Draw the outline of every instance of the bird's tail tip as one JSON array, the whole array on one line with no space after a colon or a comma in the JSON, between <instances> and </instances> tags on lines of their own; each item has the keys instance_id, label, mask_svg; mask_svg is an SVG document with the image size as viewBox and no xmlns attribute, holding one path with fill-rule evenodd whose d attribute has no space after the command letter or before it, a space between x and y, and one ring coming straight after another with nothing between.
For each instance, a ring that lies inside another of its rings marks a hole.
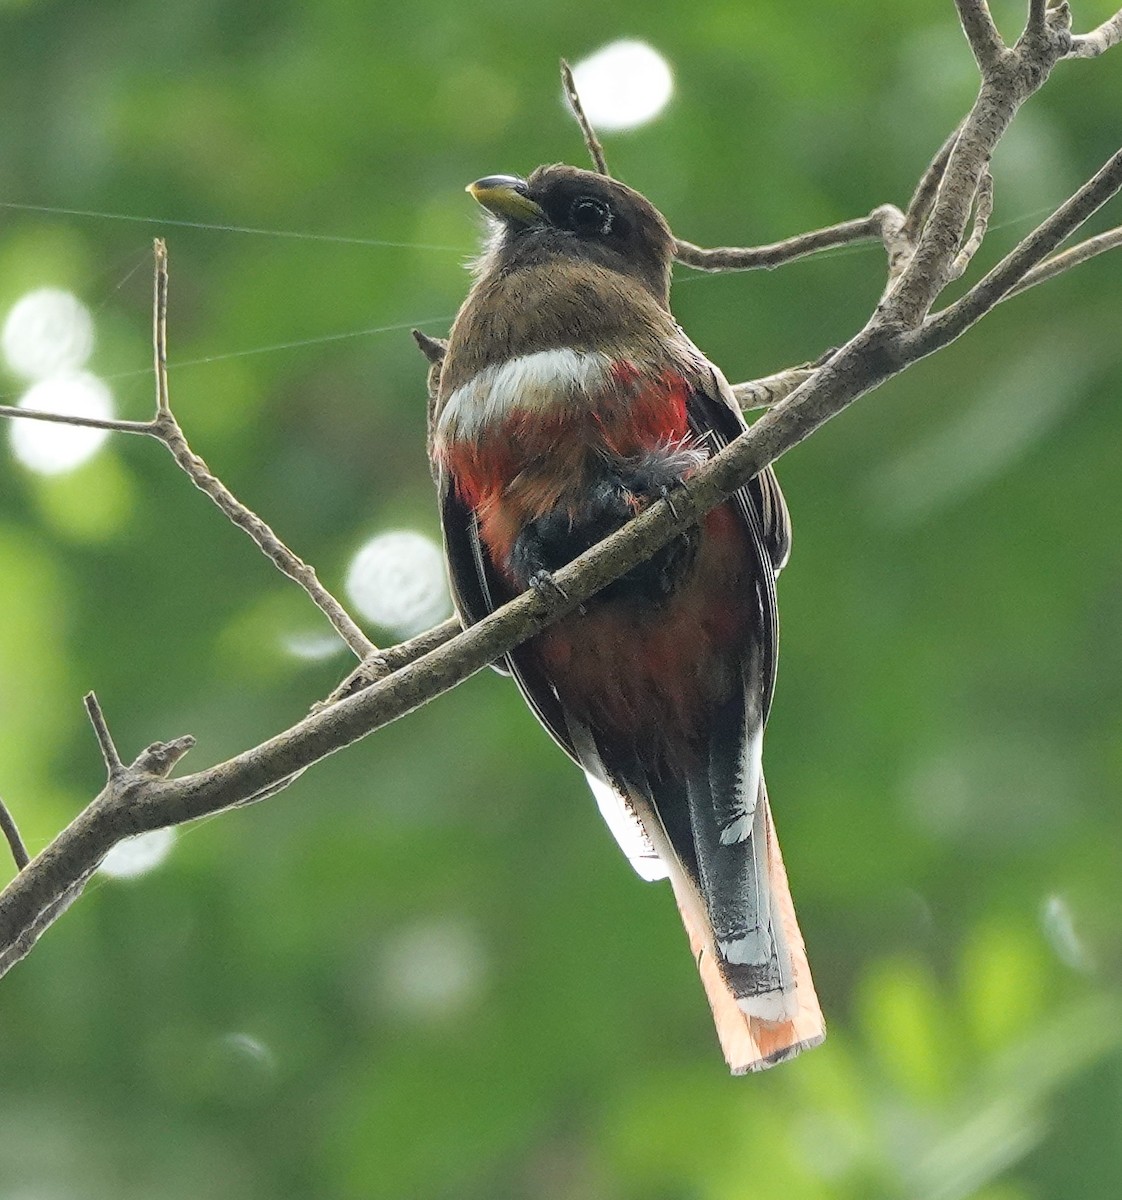
<instances>
[{"instance_id":1,"label":"bird's tail tip","mask_svg":"<svg viewBox=\"0 0 1122 1200\"><path fill-rule=\"evenodd\" d=\"M791 1060L804 1051L815 1048L825 1040L825 1028L815 1036L799 1041L792 1042L766 1055L744 1063L729 1063L731 1074L735 1076L758 1073L771 1067Z\"/></svg>"}]
</instances>

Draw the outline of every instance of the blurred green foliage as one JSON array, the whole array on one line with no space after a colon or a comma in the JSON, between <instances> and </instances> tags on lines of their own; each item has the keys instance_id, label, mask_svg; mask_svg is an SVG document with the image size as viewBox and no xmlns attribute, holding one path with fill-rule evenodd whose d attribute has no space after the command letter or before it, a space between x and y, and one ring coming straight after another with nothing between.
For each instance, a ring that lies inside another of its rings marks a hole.
<instances>
[{"instance_id":1,"label":"blurred green foliage","mask_svg":"<svg viewBox=\"0 0 1122 1200\"><path fill-rule=\"evenodd\" d=\"M760 1078L727 1079L669 893L633 878L574 772L503 681L490 672L310 772L278 800L185 830L165 865L138 880L100 880L0 988L0 1199L19 1200L333 1197L582 1200L1114 1200L1122 1186L1122 812L1122 509L1118 259L1107 256L1004 306L958 344L864 400L780 464L795 524L795 554L781 585L785 648L766 754L772 796L831 1035L824 1047ZM172 398L197 451L335 587L362 540L388 527L437 530L424 452L424 367L402 326L443 332L463 295L480 223L461 189L471 178L584 155L561 101L555 67L621 36L643 37L670 59L678 91L661 119L604 141L615 172L652 196L682 235L708 244L767 241L906 199L923 164L970 102L976 77L949 0L601 4L196 0L24 0L0 4L0 202L160 219L144 222L0 208L0 315L30 287L70 287L94 310L99 340L92 368L111 381L123 416L148 414L150 236L170 240ZM189 730L200 739L186 767L218 761L293 722L347 670L345 655L310 663L285 653L282 638L318 630L319 616L148 441L118 438L72 475L37 477L13 460L4 441L0 473L0 788L37 850L98 790L101 766L78 700L95 685L124 752ZM860 327L883 282L881 251L864 246L753 276L679 277L674 308L693 338L736 379L814 357ZM1018 119L995 160L998 211L975 276L1117 148L1122 51L1093 63L1064 65ZM204 222L392 242L369 245L198 229L172 222ZM1080 0L1079 28L1109 16L1110 0ZM993 6L1009 34L1021 17L1011 0Z\"/></svg>"}]
</instances>

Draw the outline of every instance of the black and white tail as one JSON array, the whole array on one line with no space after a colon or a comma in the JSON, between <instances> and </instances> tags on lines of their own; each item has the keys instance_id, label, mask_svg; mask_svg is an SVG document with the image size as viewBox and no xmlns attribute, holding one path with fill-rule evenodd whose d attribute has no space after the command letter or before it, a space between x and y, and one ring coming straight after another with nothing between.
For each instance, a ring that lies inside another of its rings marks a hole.
<instances>
[{"instance_id":1,"label":"black and white tail","mask_svg":"<svg viewBox=\"0 0 1122 1200\"><path fill-rule=\"evenodd\" d=\"M795 913L759 762L759 738L750 736L729 755L730 740L716 727L708 761L682 776L652 776L631 757L610 753L613 770L606 769L598 741L585 726L569 722L579 754L604 817L638 873L647 879L669 878L714 1017L720 1043L733 1074L764 1069L821 1043L826 1032ZM729 717L744 719L734 708Z\"/></svg>"},{"instance_id":2,"label":"black and white tail","mask_svg":"<svg viewBox=\"0 0 1122 1200\"><path fill-rule=\"evenodd\" d=\"M704 883L691 877L674 855L668 874L712 1011L725 1058L734 1074L764 1069L819 1044L825 1037L824 1021L813 983L762 778L751 831L745 847L746 919L739 929L715 929L710 913L714 906L701 894Z\"/></svg>"}]
</instances>

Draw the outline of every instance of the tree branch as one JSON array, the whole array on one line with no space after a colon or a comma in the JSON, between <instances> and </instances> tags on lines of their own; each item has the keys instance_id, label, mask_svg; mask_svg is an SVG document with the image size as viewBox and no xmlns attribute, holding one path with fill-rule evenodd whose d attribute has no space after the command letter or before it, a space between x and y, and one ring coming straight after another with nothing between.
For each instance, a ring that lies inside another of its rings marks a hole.
<instances>
[{"instance_id":1,"label":"tree branch","mask_svg":"<svg viewBox=\"0 0 1122 1200\"><path fill-rule=\"evenodd\" d=\"M369 662L335 694L340 697L271 739L209 769L173 781L138 764L172 763L190 742L180 738L178 752L153 756L151 747L131 767L122 767L106 731L98 733L111 778L102 793L0 893L0 973L20 958L75 897L113 843L133 833L188 821L278 790L311 764L417 708L496 660L643 561L865 393L960 334L1015 289L1058 272L1061 261L1083 261L1096 239L1050 260L1051 251L1122 185L1122 151L959 301L931 317L926 315L954 270L972 205L984 210L979 188L993 149L1017 108L1065 53L1066 12L1049 9L1040 36L1025 36L985 71L977 101L959 131L928 170L939 182L918 187L928 216L917 223L918 243L894 288L855 337L806 372L797 386L670 497L657 503L554 575L560 588L553 603L530 590L454 637L452 621L400 648L400 666L390 651ZM959 1L959 12L977 25L986 6ZM392 672L362 687L381 667ZM908 217L890 223L899 235Z\"/></svg>"},{"instance_id":2,"label":"tree branch","mask_svg":"<svg viewBox=\"0 0 1122 1200\"><path fill-rule=\"evenodd\" d=\"M953 341L1014 290L1021 291L1091 256L1083 246L1072 248L1072 258L1061 264L1063 257L1045 262L1049 254L1122 188L1122 150L1108 160L1096 175L1025 239L964 296L928 319L909 341L927 353ZM1034 268L1040 269L1037 277L1029 280ZM1116 237L1110 244L1119 244Z\"/></svg>"},{"instance_id":3,"label":"tree branch","mask_svg":"<svg viewBox=\"0 0 1122 1200\"><path fill-rule=\"evenodd\" d=\"M135 823L134 801L144 790L165 777L195 742L190 735L150 745L127 767L120 760L93 693L84 698L108 769L107 786L42 853L25 865L16 879L22 881L20 889L7 888L0 896L0 911L13 889L18 898L14 905L19 926L0 921L0 976L28 954L42 933L78 899L102 859L117 842L144 829Z\"/></svg>"},{"instance_id":4,"label":"tree branch","mask_svg":"<svg viewBox=\"0 0 1122 1200\"><path fill-rule=\"evenodd\" d=\"M1067 56L1074 58L1091 58L1100 55L1122 41L1122 10L1089 34L1072 37L1072 44Z\"/></svg>"},{"instance_id":5,"label":"tree branch","mask_svg":"<svg viewBox=\"0 0 1122 1200\"><path fill-rule=\"evenodd\" d=\"M795 392L705 466L669 502L660 501L615 534L555 574L566 600L553 607L532 591L523 594L476 625L380 681L308 717L287 731L209 770L170 781L128 779L120 788L109 787L53 843L0 894L0 971L26 953L37 937L70 903L101 858L117 840L134 833L193 820L269 792L316 761L369 734L455 686L583 602L693 524L775 458L798 443L859 396L908 364L894 353L893 335L874 321Z\"/></svg>"},{"instance_id":6,"label":"tree branch","mask_svg":"<svg viewBox=\"0 0 1122 1200\"><path fill-rule=\"evenodd\" d=\"M953 149L962 129L963 121L948 136L921 177L907 207L904 225L901 231L903 237L914 245L929 215Z\"/></svg>"},{"instance_id":7,"label":"tree branch","mask_svg":"<svg viewBox=\"0 0 1122 1200\"><path fill-rule=\"evenodd\" d=\"M1025 27L1025 36L1038 36L1045 28L1050 0L1029 0L1029 11Z\"/></svg>"},{"instance_id":8,"label":"tree branch","mask_svg":"<svg viewBox=\"0 0 1122 1200\"><path fill-rule=\"evenodd\" d=\"M156 381L157 401L157 417L171 417L168 388L167 363L166 322L168 296L168 260L166 242L158 237L153 244L154 258L153 335L154 376Z\"/></svg>"},{"instance_id":9,"label":"tree branch","mask_svg":"<svg viewBox=\"0 0 1122 1200\"><path fill-rule=\"evenodd\" d=\"M954 0L961 24L979 68L985 73L994 67L1006 49L990 13L987 0ZM1032 0L1033 4L1042 4L1044 0Z\"/></svg>"},{"instance_id":10,"label":"tree branch","mask_svg":"<svg viewBox=\"0 0 1122 1200\"><path fill-rule=\"evenodd\" d=\"M805 366L791 368L775 374L755 380L733 385L732 391L741 409L745 412L772 407L788 396L813 375L817 367L813 366Z\"/></svg>"},{"instance_id":11,"label":"tree branch","mask_svg":"<svg viewBox=\"0 0 1122 1200\"><path fill-rule=\"evenodd\" d=\"M1013 50L1004 50L996 57L985 48L990 40L983 29L987 21L992 25L984 0L956 0L956 5L982 70L982 83L975 103L961 126L948 155L946 167L912 258L884 302L886 318L904 328L914 329L924 321L934 301L949 279L981 181L997 144L1022 103L1044 84L1055 64L1070 49L1067 8L1051 9L1039 36L1022 36Z\"/></svg>"},{"instance_id":12,"label":"tree branch","mask_svg":"<svg viewBox=\"0 0 1122 1200\"><path fill-rule=\"evenodd\" d=\"M314 569L290 550L265 521L240 501L210 470L204 460L192 451L170 407L166 366L166 318L168 283L168 264L166 246L160 238L155 240L154 327L154 352L157 387L157 414L153 422L155 434L165 445L177 463L200 491L207 495L232 523L248 535L283 574L298 583L325 615L342 639L361 661L377 650L337 599L321 584Z\"/></svg>"},{"instance_id":13,"label":"tree branch","mask_svg":"<svg viewBox=\"0 0 1122 1200\"><path fill-rule=\"evenodd\" d=\"M463 630L458 617L450 617L441 624L402 643L376 652L357 667L346 678L326 699L313 706L312 712L320 711L390 675L449 641Z\"/></svg>"},{"instance_id":14,"label":"tree branch","mask_svg":"<svg viewBox=\"0 0 1122 1200\"><path fill-rule=\"evenodd\" d=\"M0 405L0 418L25 419L133 434L141 434L158 438L153 422L147 422L86 417L4 405Z\"/></svg>"},{"instance_id":15,"label":"tree branch","mask_svg":"<svg viewBox=\"0 0 1122 1200\"><path fill-rule=\"evenodd\" d=\"M1106 251L1122 246L1122 225L1077 244L1066 251L1045 260L1027 272L1023 279L1003 296L1002 300L1009 299L1038 284L1053 278L1077 265Z\"/></svg>"},{"instance_id":16,"label":"tree branch","mask_svg":"<svg viewBox=\"0 0 1122 1200\"><path fill-rule=\"evenodd\" d=\"M974 255L980 247L987 231L993 208L993 179L987 166L980 177L974 203L974 222L970 237L962 246L952 263L948 275L948 281L956 280L964 274Z\"/></svg>"}]
</instances>

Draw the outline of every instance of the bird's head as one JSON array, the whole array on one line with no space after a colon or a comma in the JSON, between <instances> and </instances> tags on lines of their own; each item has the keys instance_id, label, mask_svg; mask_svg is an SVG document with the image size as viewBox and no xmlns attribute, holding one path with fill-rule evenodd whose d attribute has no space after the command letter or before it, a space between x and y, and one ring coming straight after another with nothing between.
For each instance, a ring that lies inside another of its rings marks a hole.
<instances>
[{"instance_id":1,"label":"bird's head","mask_svg":"<svg viewBox=\"0 0 1122 1200\"><path fill-rule=\"evenodd\" d=\"M634 278L664 306L668 303L670 273L674 249L674 238L664 218L647 199L634 190L608 177L562 164L538 167L527 179L500 175L485 177L469 185L467 191L495 218L491 243L481 263L484 274L530 266L557 258L589 263Z\"/></svg>"}]
</instances>

